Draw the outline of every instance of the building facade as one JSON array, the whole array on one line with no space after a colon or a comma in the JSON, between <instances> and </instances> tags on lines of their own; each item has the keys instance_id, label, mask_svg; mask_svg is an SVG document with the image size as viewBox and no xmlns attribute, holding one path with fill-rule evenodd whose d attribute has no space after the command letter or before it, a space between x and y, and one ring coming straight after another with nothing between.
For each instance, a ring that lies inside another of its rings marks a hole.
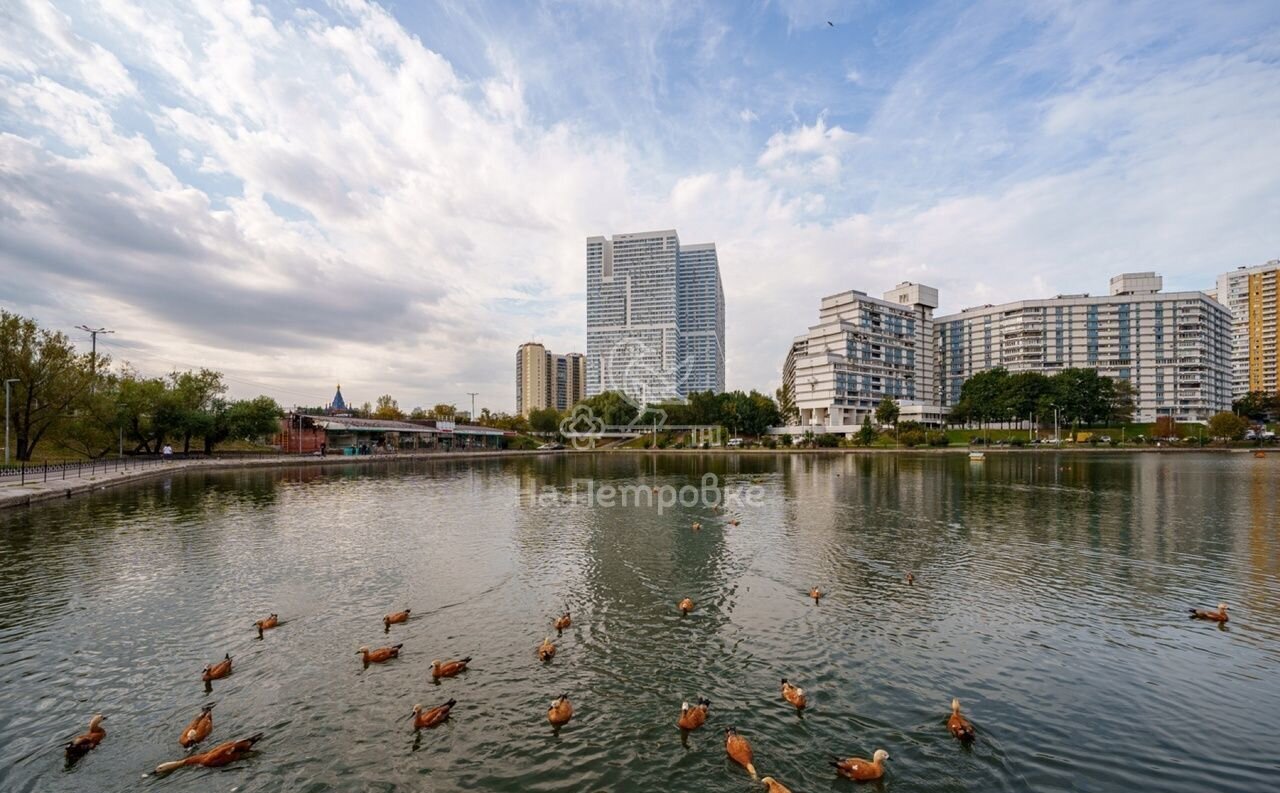
<instances>
[{"instance_id":1,"label":"building facade","mask_svg":"<svg viewBox=\"0 0 1280 793\"><path fill-rule=\"evenodd\" d=\"M799 424L791 430L851 434L859 429L865 417L874 420L875 409L886 397L923 414L934 399L933 311L939 303L936 288L904 282L885 294L883 300L852 290L822 298L818 323L793 341L784 365L783 382L789 387L799 416Z\"/></svg>"},{"instance_id":2,"label":"building facade","mask_svg":"<svg viewBox=\"0 0 1280 793\"><path fill-rule=\"evenodd\" d=\"M1035 371L1050 375L1067 368L1089 368L1111 378L1130 381L1135 393L1135 420L1146 423L1166 415L1180 421L1204 421L1217 412L1230 409L1232 392L1232 318L1227 308L1203 292L1161 293L1162 278L1153 272L1122 274L1111 279L1109 296L1078 294L976 307L934 319L939 403L948 408L958 402L964 381L981 371L1001 367L1013 372Z\"/></svg>"},{"instance_id":3,"label":"building facade","mask_svg":"<svg viewBox=\"0 0 1280 793\"><path fill-rule=\"evenodd\" d=\"M643 404L683 399L690 391L724 391L724 296L715 244L681 245L675 230L588 237L586 245L587 319L586 390L588 397L613 389Z\"/></svg>"},{"instance_id":4,"label":"building facade","mask_svg":"<svg viewBox=\"0 0 1280 793\"><path fill-rule=\"evenodd\" d=\"M585 397L586 368L584 356L580 353L555 354L546 350L545 345L529 341L518 348L516 356L516 391L517 413L527 417L531 411L550 407L562 411L566 411Z\"/></svg>"},{"instance_id":5,"label":"building facade","mask_svg":"<svg viewBox=\"0 0 1280 793\"><path fill-rule=\"evenodd\" d=\"M1230 311L1232 318L1231 342L1232 386L1233 397L1238 398L1251 391L1280 392L1280 295L1280 260L1273 260L1255 267L1242 267L1219 276L1216 285L1216 299Z\"/></svg>"}]
</instances>

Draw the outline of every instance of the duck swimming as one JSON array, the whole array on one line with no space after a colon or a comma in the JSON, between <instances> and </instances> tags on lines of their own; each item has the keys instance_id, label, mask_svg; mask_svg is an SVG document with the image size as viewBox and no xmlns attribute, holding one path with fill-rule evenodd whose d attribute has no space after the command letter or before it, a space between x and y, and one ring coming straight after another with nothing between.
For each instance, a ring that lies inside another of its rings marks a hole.
<instances>
[{"instance_id":1,"label":"duck swimming","mask_svg":"<svg viewBox=\"0 0 1280 793\"><path fill-rule=\"evenodd\" d=\"M881 749L874 752L873 760L869 761L862 758L852 757L843 760L838 758L831 761L831 765L835 767L839 775L857 781L868 781L881 778L884 773L884 761L890 758L887 751Z\"/></svg>"},{"instance_id":2,"label":"duck swimming","mask_svg":"<svg viewBox=\"0 0 1280 793\"><path fill-rule=\"evenodd\" d=\"M772 777L765 777L760 780L765 786L767 793L791 793L790 789L779 782Z\"/></svg>"},{"instance_id":3,"label":"duck swimming","mask_svg":"<svg viewBox=\"0 0 1280 793\"><path fill-rule=\"evenodd\" d=\"M211 665L207 665L202 672L202 679L207 685L212 680L225 678L232 673L232 659L228 652L223 660Z\"/></svg>"},{"instance_id":4,"label":"duck swimming","mask_svg":"<svg viewBox=\"0 0 1280 793\"><path fill-rule=\"evenodd\" d=\"M254 744L263 738L263 733L259 733L247 738L223 743L206 752L191 755L181 760L173 761L160 764L155 770L155 774L165 774L184 766L221 767L239 759L251 750Z\"/></svg>"},{"instance_id":5,"label":"duck swimming","mask_svg":"<svg viewBox=\"0 0 1280 793\"><path fill-rule=\"evenodd\" d=\"M1190 609L1189 610L1192 619L1200 619L1214 621L1221 623L1228 623L1228 605L1225 603L1219 603L1216 611L1212 610Z\"/></svg>"},{"instance_id":6,"label":"duck swimming","mask_svg":"<svg viewBox=\"0 0 1280 793\"><path fill-rule=\"evenodd\" d=\"M820 599L824 594L817 586L813 586L809 592L809 596L814 600L815 604L819 603Z\"/></svg>"},{"instance_id":7,"label":"duck swimming","mask_svg":"<svg viewBox=\"0 0 1280 793\"><path fill-rule=\"evenodd\" d=\"M456 700L450 699L446 703L426 710L419 704L415 704L413 708L414 726L415 730L434 728L448 719L452 708L456 705Z\"/></svg>"},{"instance_id":8,"label":"duck swimming","mask_svg":"<svg viewBox=\"0 0 1280 793\"><path fill-rule=\"evenodd\" d=\"M74 763L98 745L107 734L101 726L101 722L107 718L101 714L96 714L90 719L88 731L72 739L65 747L65 752L68 762Z\"/></svg>"},{"instance_id":9,"label":"duck swimming","mask_svg":"<svg viewBox=\"0 0 1280 793\"><path fill-rule=\"evenodd\" d=\"M258 620L254 623L257 629L259 639L263 638L263 632L277 627L279 623L277 614L273 613L266 618Z\"/></svg>"},{"instance_id":10,"label":"duck swimming","mask_svg":"<svg viewBox=\"0 0 1280 793\"><path fill-rule=\"evenodd\" d=\"M682 703L681 713L676 725L681 729L687 731L696 730L704 724L707 718L710 701L700 697L692 708L687 701Z\"/></svg>"},{"instance_id":11,"label":"duck swimming","mask_svg":"<svg viewBox=\"0 0 1280 793\"><path fill-rule=\"evenodd\" d=\"M682 614L682 615L686 615L694 609L694 603L691 598L686 597L679 602L678 607Z\"/></svg>"},{"instance_id":12,"label":"duck swimming","mask_svg":"<svg viewBox=\"0 0 1280 793\"><path fill-rule=\"evenodd\" d=\"M188 748L204 740L211 733L213 726L211 712L215 703L210 703L203 706L201 712L188 726L182 733L179 739L179 744L184 748Z\"/></svg>"},{"instance_id":13,"label":"duck swimming","mask_svg":"<svg viewBox=\"0 0 1280 793\"><path fill-rule=\"evenodd\" d=\"M384 616L384 632L389 632L390 626L394 624L406 623L409 618L411 610L407 608L401 611L390 613Z\"/></svg>"},{"instance_id":14,"label":"duck swimming","mask_svg":"<svg viewBox=\"0 0 1280 793\"><path fill-rule=\"evenodd\" d=\"M905 577L905 583L909 585L913 585L915 579L914 575L910 572L908 572Z\"/></svg>"},{"instance_id":15,"label":"duck swimming","mask_svg":"<svg viewBox=\"0 0 1280 793\"><path fill-rule=\"evenodd\" d=\"M572 622L569 609L566 604L564 613L554 621L553 626L556 629L558 634L571 626Z\"/></svg>"},{"instance_id":16,"label":"duck swimming","mask_svg":"<svg viewBox=\"0 0 1280 793\"><path fill-rule=\"evenodd\" d=\"M384 647L372 650L368 646L363 646L356 651L356 654L363 654L363 662L366 666L371 663L383 663L398 656L403 644L399 644L389 647Z\"/></svg>"},{"instance_id":17,"label":"duck swimming","mask_svg":"<svg viewBox=\"0 0 1280 793\"><path fill-rule=\"evenodd\" d=\"M781 692L784 699L791 704L798 710L803 710L807 705L807 696L802 688L790 684L786 678L781 679Z\"/></svg>"},{"instance_id":18,"label":"duck swimming","mask_svg":"<svg viewBox=\"0 0 1280 793\"><path fill-rule=\"evenodd\" d=\"M737 733L735 728L731 726L725 728L725 746L728 756L746 769L753 779L757 777L753 761L753 750L748 741Z\"/></svg>"},{"instance_id":19,"label":"duck swimming","mask_svg":"<svg viewBox=\"0 0 1280 793\"><path fill-rule=\"evenodd\" d=\"M433 660L432 665L432 674L433 678L438 679L442 677L452 677L466 670L471 657L466 657L461 659L452 661L444 662L437 660Z\"/></svg>"},{"instance_id":20,"label":"duck swimming","mask_svg":"<svg viewBox=\"0 0 1280 793\"><path fill-rule=\"evenodd\" d=\"M573 715L573 709L566 693L562 693L559 697L553 700L547 712L547 716L550 723L556 727L562 726L570 721Z\"/></svg>"},{"instance_id":21,"label":"duck swimming","mask_svg":"<svg viewBox=\"0 0 1280 793\"><path fill-rule=\"evenodd\" d=\"M976 737L976 731L971 722L960 713L960 704L958 699L953 698L951 705L951 714L947 723L948 728L954 737L965 743L973 741Z\"/></svg>"},{"instance_id":22,"label":"duck swimming","mask_svg":"<svg viewBox=\"0 0 1280 793\"><path fill-rule=\"evenodd\" d=\"M701 522L694 522L691 527L693 531L699 531L702 527Z\"/></svg>"},{"instance_id":23,"label":"duck swimming","mask_svg":"<svg viewBox=\"0 0 1280 793\"><path fill-rule=\"evenodd\" d=\"M537 650L539 659L545 663L549 662L554 658L556 651L556 645L550 641L549 637L545 637L544 640Z\"/></svg>"}]
</instances>

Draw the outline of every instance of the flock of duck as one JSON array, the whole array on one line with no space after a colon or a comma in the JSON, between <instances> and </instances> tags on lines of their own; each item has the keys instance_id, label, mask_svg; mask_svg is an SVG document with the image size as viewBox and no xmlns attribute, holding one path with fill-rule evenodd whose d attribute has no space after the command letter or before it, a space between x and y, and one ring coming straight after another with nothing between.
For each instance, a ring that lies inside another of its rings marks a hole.
<instances>
[{"instance_id":1,"label":"flock of duck","mask_svg":"<svg viewBox=\"0 0 1280 793\"><path fill-rule=\"evenodd\" d=\"M183 758L160 764L154 771L163 775L186 766L221 767L245 757L264 736L263 732L226 742L202 752L192 752ZM790 793L790 789L772 776L758 777L751 743L732 726L724 728L726 755L764 785L767 793ZM829 762L839 776L860 782L880 779L885 773L889 752L876 748L870 760L859 757L836 757ZM106 736L103 714L93 715L87 732L72 739L64 748L70 765L98 746ZM178 744L191 751L213 732L213 703L208 703L179 735ZM415 703L411 713L414 731L431 729L445 723L457 701L452 698L429 709ZM676 724L684 735L701 728L708 718L711 701L700 697L692 704L683 701ZM977 730L961 711L959 699L952 699L946 726L952 736L966 746L976 740ZM572 719L575 711L567 693L562 693L551 702L546 714L549 722L556 731ZM373 648L364 645L357 650L365 666L384 663L398 657L403 644ZM432 660L431 673L435 682L466 672L471 657L448 661ZM201 675L207 693L212 690L212 682L232 674L232 658L228 652L222 660L205 666ZM809 705L805 690L782 677L780 687L781 699L800 712ZM1224 626L1228 621L1228 605L1220 602L1216 609L1189 609L1191 618L1212 621ZM556 655L557 647L548 634L536 649L536 655L542 663L550 663ZM412 611L407 608L383 616L384 632L389 633L392 625L407 623ZM254 623L259 637L283 624L274 612ZM573 624L568 606L551 624L558 637ZM696 606L687 596L676 604L681 616L688 615ZM815 585L807 593L817 606L825 594ZM908 571L903 581L914 585L915 576ZM701 530L701 523L693 523L693 530Z\"/></svg>"}]
</instances>

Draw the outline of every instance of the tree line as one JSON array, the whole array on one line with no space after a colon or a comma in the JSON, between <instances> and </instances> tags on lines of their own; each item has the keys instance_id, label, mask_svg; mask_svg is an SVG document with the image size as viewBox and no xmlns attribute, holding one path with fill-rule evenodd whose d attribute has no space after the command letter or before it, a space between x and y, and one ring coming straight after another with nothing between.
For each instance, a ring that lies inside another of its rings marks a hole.
<instances>
[{"instance_id":1,"label":"tree line","mask_svg":"<svg viewBox=\"0 0 1280 793\"><path fill-rule=\"evenodd\" d=\"M277 432L281 408L271 397L238 400L228 399L222 373L208 369L175 371L161 377L147 377L125 364L113 370L109 356L79 352L65 333L40 327L35 321L0 309L0 381L12 380L9 418L16 460L29 461L42 442L95 459L121 449L134 453L156 454L167 444L179 444L185 453L197 442L205 454L231 439L258 439Z\"/></svg>"},{"instance_id":2,"label":"tree line","mask_svg":"<svg viewBox=\"0 0 1280 793\"><path fill-rule=\"evenodd\" d=\"M950 423L958 425L1003 423L1035 420L1042 424L1052 423L1056 411L1059 422L1070 425L1119 424L1132 422L1135 404L1135 392L1129 381L1100 375L1096 370L1072 368L1050 375L1034 372L1009 373L1005 368L995 368L972 375L962 386L960 397L949 416Z\"/></svg>"}]
</instances>

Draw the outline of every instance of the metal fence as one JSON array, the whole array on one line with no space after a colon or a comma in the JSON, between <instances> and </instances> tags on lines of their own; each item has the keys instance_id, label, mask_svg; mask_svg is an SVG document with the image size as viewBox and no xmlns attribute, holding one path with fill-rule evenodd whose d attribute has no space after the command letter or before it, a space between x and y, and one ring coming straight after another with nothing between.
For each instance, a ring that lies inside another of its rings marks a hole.
<instances>
[{"instance_id":1,"label":"metal fence","mask_svg":"<svg viewBox=\"0 0 1280 793\"><path fill-rule=\"evenodd\" d=\"M0 479L10 482L16 479L20 485L29 482L45 482L85 476L94 476L100 473L139 470L169 463L173 460L193 458L203 456L175 454L168 458L157 455L143 456L130 456L119 458L57 463L22 463L6 466L0 465Z\"/></svg>"}]
</instances>

